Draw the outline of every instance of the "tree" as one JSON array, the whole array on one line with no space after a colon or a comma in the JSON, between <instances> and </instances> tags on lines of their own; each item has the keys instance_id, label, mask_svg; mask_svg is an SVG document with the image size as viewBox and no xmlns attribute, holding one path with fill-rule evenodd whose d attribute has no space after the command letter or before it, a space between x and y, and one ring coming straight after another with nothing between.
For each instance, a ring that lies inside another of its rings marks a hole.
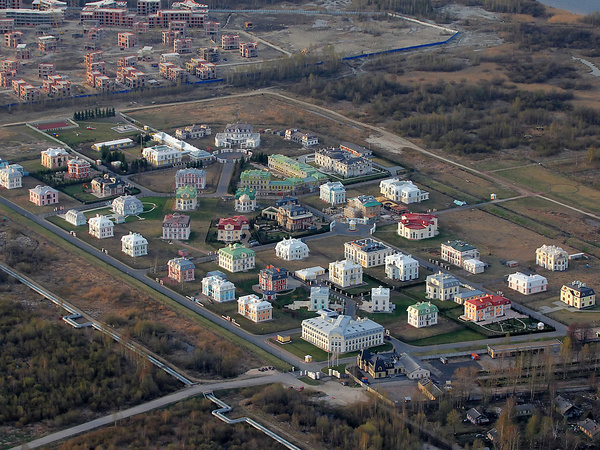
<instances>
[{"instance_id":1,"label":"tree","mask_svg":"<svg viewBox=\"0 0 600 450\"><path fill-rule=\"evenodd\" d=\"M451 428L452 429L452 433L455 434L457 425L459 424L461 420L460 414L455 408L448 413L446 420L448 424Z\"/></svg>"}]
</instances>

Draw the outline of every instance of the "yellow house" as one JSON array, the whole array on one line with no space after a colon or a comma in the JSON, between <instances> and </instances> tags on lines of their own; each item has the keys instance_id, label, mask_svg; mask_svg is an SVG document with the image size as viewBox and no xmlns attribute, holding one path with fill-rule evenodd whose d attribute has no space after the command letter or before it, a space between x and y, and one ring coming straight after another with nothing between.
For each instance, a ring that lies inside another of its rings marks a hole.
<instances>
[{"instance_id":1,"label":"yellow house","mask_svg":"<svg viewBox=\"0 0 600 450\"><path fill-rule=\"evenodd\" d=\"M580 309L594 306L596 304L595 299L595 294L594 290L583 283L579 281L574 281L572 284L563 285L561 289L560 300L570 306Z\"/></svg>"}]
</instances>

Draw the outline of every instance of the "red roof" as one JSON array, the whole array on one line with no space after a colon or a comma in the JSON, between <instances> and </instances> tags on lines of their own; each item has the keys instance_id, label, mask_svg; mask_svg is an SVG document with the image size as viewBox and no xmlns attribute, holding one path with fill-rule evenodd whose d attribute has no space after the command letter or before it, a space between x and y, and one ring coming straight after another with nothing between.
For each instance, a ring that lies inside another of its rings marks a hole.
<instances>
[{"instance_id":1,"label":"red roof","mask_svg":"<svg viewBox=\"0 0 600 450\"><path fill-rule=\"evenodd\" d=\"M503 305L510 305L511 301L503 296L494 294L487 294L484 296L473 299L467 300L466 299L465 304L473 305L477 311L485 308L498 306Z\"/></svg>"},{"instance_id":2,"label":"red roof","mask_svg":"<svg viewBox=\"0 0 600 450\"><path fill-rule=\"evenodd\" d=\"M243 215L233 216L229 218L223 218L219 219L218 225L218 229L223 229L227 225L233 225L235 229L240 229L244 226L249 226L249 219Z\"/></svg>"},{"instance_id":3,"label":"red roof","mask_svg":"<svg viewBox=\"0 0 600 450\"><path fill-rule=\"evenodd\" d=\"M405 228L414 229L423 229L429 226L434 224L438 217L430 214L408 213L401 216L400 222Z\"/></svg>"},{"instance_id":4,"label":"red roof","mask_svg":"<svg viewBox=\"0 0 600 450\"><path fill-rule=\"evenodd\" d=\"M53 129L65 128L66 127L70 126L70 124L66 122L57 122L55 123L48 123L37 125L36 128L42 131Z\"/></svg>"}]
</instances>

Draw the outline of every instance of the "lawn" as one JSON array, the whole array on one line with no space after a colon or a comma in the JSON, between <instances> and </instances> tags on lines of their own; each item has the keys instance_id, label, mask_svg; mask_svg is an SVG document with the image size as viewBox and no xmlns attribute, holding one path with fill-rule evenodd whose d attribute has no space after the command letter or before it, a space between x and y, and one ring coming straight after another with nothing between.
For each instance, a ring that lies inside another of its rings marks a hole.
<instances>
[{"instance_id":1,"label":"lawn","mask_svg":"<svg viewBox=\"0 0 600 450\"><path fill-rule=\"evenodd\" d=\"M77 206L81 206L81 203L75 199L63 193L59 193L58 198L59 203L46 206L37 206L33 203L29 201L29 189L35 188L38 185L43 184L39 181L31 176L27 176L22 178L22 188L14 189L2 189L0 195L10 201L35 214L43 214L53 212L57 208L63 207L66 213L67 210Z\"/></svg>"},{"instance_id":2,"label":"lawn","mask_svg":"<svg viewBox=\"0 0 600 450\"><path fill-rule=\"evenodd\" d=\"M436 237L427 239L414 241L403 238L397 234L398 224L385 225L376 229L373 237L380 239L409 253L415 253L427 258L431 257L431 252L439 252L440 244L451 240L458 239L457 234L443 227L443 219L447 216L442 216L439 233Z\"/></svg>"},{"instance_id":3,"label":"lawn","mask_svg":"<svg viewBox=\"0 0 600 450\"><path fill-rule=\"evenodd\" d=\"M155 192L164 193L174 193L175 189L175 175L178 169L173 168L169 169L145 172L131 176L131 180ZM207 179L206 189L202 190L201 193L214 193L218 184L222 170L223 164L215 163L202 168L206 171Z\"/></svg>"},{"instance_id":4,"label":"lawn","mask_svg":"<svg viewBox=\"0 0 600 450\"><path fill-rule=\"evenodd\" d=\"M459 342L483 340L486 336L469 329L463 329L452 332L415 340L410 342L411 345L422 346L445 344Z\"/></svg>"},{"instance_id":5,"label":"lawn","mask_svg":"<svg viewBox=\"0 0 600 450\"><path fill-rule=\"evenodd\" d=\"M140 134L140 131L124 133L119 133L111 128L118 126L116 118L106 118L87 121L79 122L80 127L61 131L58 132L60 140L72 147L78 147L88 143L96 143L118 139L131 138ZM93 130L88 130L87 126L94 128Z\"/></svg>"},{"instance_id":6,"label":"lawn","mask_svg":"<svg viewBox=\"0 0 600 450\"><path fill-rule=\"evenodd\" d=\"M77 184L67 186L63 186L58 188L59 190L84 203L104 202L111 199L116 198L116 196L103 198L98 197L89 192L90 188L83 187L85 185L89 186L89 182Z\"/></svg>"}]
</instances>

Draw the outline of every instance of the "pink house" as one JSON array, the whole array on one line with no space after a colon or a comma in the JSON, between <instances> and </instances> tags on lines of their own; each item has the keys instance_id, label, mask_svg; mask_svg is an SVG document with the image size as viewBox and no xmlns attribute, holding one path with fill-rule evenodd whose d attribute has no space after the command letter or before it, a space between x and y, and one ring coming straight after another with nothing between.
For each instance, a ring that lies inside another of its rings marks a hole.
<instances>
[{"instance_id":1,"label":"pink house","mask_svg":"<svg viewBox=\"0 0 600 450\"><path fill-rule=\"evenodd\" d=\"M54 204L58 203L58 191L48 186L37 185L35 188L29 189L29 200L33 203L38 206L42 206Z\"/></svg>"},{"instance_id":2,"label":"pink house","mask_svg":"<svg viewBox=\"0 0 600 450\"><path fill-rule=\"evenodd\" d=\"M187 282L195 280L195 265L190 260L180 257L169 260L167 264L168 268L168 277L178 282Z\"/></svg>"}]
</instances>

